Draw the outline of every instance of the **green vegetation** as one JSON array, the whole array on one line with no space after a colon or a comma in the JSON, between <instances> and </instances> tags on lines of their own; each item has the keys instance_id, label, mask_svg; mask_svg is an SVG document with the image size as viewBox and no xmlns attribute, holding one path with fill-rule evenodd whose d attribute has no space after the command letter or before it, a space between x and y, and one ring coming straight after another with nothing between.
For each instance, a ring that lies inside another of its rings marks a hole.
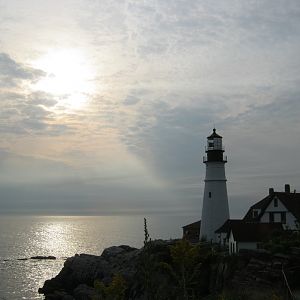
<instances>
[{"instance_id":1,"label":"green vegetation","mask_svg":"<svg viewBox=\"0 0 300 300\"><path fill-rule=\"evenodd\" d=\"M138 257L135 276L127 284L120 274L114 276L111 283L107 285L100 281L95 281L94 286L97 293L95 300L117 300L141 298L148 300L194 300L198 299L213 300L283 300L271 289L264 290L258 289L252 289L246 290L236 289L224 290L225 284L229 277L244 266L245 261L237 256L226 256L219 246L204 242L193 245L188 241L183 239L170 241L151 240L148 230L147 221L148 220L144 219L144 245ZM300 236L299 232L287 231L289 232L278 232L262 245L271 252L283 252L287 251L292 247L300 247Z\"/></svg>"},{"instance_id":2,"label":"green vegetation","mask_svg":"<svg viewBox=\"0 0 300 300\"><path fill-rule=\"evenodd\" d=\"M209 300L283 300L283 298L279 296L274 292L268 292L266 293L262 291L253 290L253 292L250 288L249 290L239 291L229 290L223 291L219 294L215 295L212 295L204 298L202 299Z\"/></svg>"},{"instance_id":3,"label":"green vegetation","mask_svg":"<svg viewBox=\"0 0 300 300\"><path fill-rule=\"evenodd\" d=\"M149 300L154 299L155 289L154 275L157 264L152 253L153 244L149 235L147 225L147 221L145 217L144 219L144 247L140 257L140 260L139 264L138 273L142 279L142 283L144 291L145 291L146 299Z\"/></svg>"},{"instance_id":4,"label":"green vegetation","mask_svg":"<svg viewBox=\"0 0 300 300\"><path fill-rule=\"evenodd\" d=\"M170 278L174 280L175 284L175 289L176 293L180 298L185 300L191 297L195 296L196 291L198 282L196 280L199 274L200 268L202 264L202 260L200 258L199 246L192 246L188 241L184 240L180 240L170 247L170 251L172 260L170 264L163 262L160 263L160 267L166 271Z\"/></svg>"},{"instance_id":5,"label":"green vegetation","mask_svg":"<svg viewBox=\"0 0 300 300\"><path fill-rule=\"evenodd\" d=\"M262 248L267 250L271 252L272 253L288 253L290 252L292 247L300 247L300 231L285 230L285 231L274 232L274 233L268 240L263 243L262 244Z\"/></svg>"},{"instance_id":6,"label":"green vegetation","mask_svg":"<svg viewBox=\"0 0 300 300\"><path fill-rule=\"evenodd\" d=\"M126 287L126 283L122 275L118 274L116 274L113 278L111 283L107 286L102 282L100 280L96 280L94 283L94 287L96 291L97 295L94 299L95 300L123 300L125 296Z\"/></svg>"},{"instance_id":7,"label":"green vegetation","mask_svg":"<svg viewBox=\"0 0 300 300\"><path fill-rule=\"evenodd\" d=\"M209 277L208 269L209 262L218 258L218 253L210 244L204 243L200 245L193 245L185 240L170 241L168 245L164 242L151 240L148 231L146 218L144 220L144 246L137 269L137 280L140 284L141 290L145 295L147 300L158 299L175 299L173 300L200 299L201 293L206 293Z\"/></svg>"}]
</instances>

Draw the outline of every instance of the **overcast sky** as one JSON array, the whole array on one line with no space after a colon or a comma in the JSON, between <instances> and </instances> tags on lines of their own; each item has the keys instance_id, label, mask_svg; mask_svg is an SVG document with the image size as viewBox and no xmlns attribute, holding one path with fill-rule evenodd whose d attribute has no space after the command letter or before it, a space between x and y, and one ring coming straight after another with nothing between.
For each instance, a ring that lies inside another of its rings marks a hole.
<instances>
[{"instance_id":1,"label":"overcast sky","mask_svg":"<svg viewBox=\"0 0 300 300\"><path fill-rule=\"evenodd\" d=\"M228 161L226 168L231 217L242 217L249 205L266 196L269 186L282 191L285 183L290 183L292 189L300 189L300 4L299 0L240 1L156 0L0 0L0 213L55 214L126 214L165 213L201 215L205 168L202 160L206 139L215 125L225 144Z\"/></svg>"}]
</instances>

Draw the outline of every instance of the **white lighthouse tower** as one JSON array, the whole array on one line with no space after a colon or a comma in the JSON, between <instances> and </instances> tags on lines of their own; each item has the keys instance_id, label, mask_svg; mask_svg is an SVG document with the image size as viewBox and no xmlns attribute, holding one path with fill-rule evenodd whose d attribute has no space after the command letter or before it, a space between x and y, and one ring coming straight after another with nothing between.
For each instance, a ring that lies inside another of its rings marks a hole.
<instances>
[{"instance_id":1,"label":"white lighthouse tower","mask_svg":"<svg viewBox=\"0 0 300 300\"><path fill-rule=\"evenodd\" d=\"M225 164L227 161L227 157L223 155L224 151L224 147L222 145L222 137L216 133L215 127L212 134L207 139L206 156L202 159L206 166L206 172L204 194L203 199L202 216L200 234L200 238L204 238L208 241L217 242L215 231L224 224L225 221L229 219L229 211L227 191L225 171Z\"/></svg>"}]
</instances>

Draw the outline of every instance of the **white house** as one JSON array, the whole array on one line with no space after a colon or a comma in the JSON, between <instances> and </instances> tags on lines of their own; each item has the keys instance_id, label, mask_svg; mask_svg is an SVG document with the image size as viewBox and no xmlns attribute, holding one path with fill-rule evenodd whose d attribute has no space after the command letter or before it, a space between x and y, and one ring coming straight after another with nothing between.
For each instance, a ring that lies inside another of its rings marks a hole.
<instances>
[{"instance_id":1,"label":"white house","mask_svg":"<svg viewBox=\"0 0 300 300\"><path fill-rule=\"evenodd\" d=\"M300 193L293 192L291 193L289 185L285 185L285 192L274 192L274 189L269 189L269 195L252 206L250 208L242 220L227 220L220 228L215 231L218 237L218 242L223 245L228 245L230 254L235 253L242 249L249 249L253 250L258 248L259 243L266 239L275 231L287 229L294 230L299 230L300 210Z\"/></svg>"},{"instance_id":2,"label":"white house","mask_svg":"<svg viewBox=\"0 0 300 300\"><path fill-rule=\"evenodd\" d=\"M250 208L245 216L243 220L247 222L272 223L279 222L283 224L284 229L289 229L294 230L299 229L300 211L300 194L295 191L291 193L290 186L286 183L284 192L274 192L274 189L269 189L269 195L263 199L252 206Z\"/></svg>"}]
</instances>

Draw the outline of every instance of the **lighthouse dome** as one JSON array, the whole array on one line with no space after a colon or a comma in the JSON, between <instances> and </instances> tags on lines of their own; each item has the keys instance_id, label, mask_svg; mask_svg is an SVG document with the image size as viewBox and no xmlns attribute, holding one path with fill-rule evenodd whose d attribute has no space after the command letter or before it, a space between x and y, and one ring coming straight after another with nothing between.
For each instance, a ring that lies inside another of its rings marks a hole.
<instances>
[{"instance_id":1,"label":"lighthouse dome","mask_svg":"<svg viewBox=\"0 0 300 300\"><path fill-rule=\"evenodd\" d=\"M208 135L207 139L219 138L222 138L222 136L221 136L216 133L216 129L214 127L213 132L209 137Z\"/></svg>"}]
</instances>

